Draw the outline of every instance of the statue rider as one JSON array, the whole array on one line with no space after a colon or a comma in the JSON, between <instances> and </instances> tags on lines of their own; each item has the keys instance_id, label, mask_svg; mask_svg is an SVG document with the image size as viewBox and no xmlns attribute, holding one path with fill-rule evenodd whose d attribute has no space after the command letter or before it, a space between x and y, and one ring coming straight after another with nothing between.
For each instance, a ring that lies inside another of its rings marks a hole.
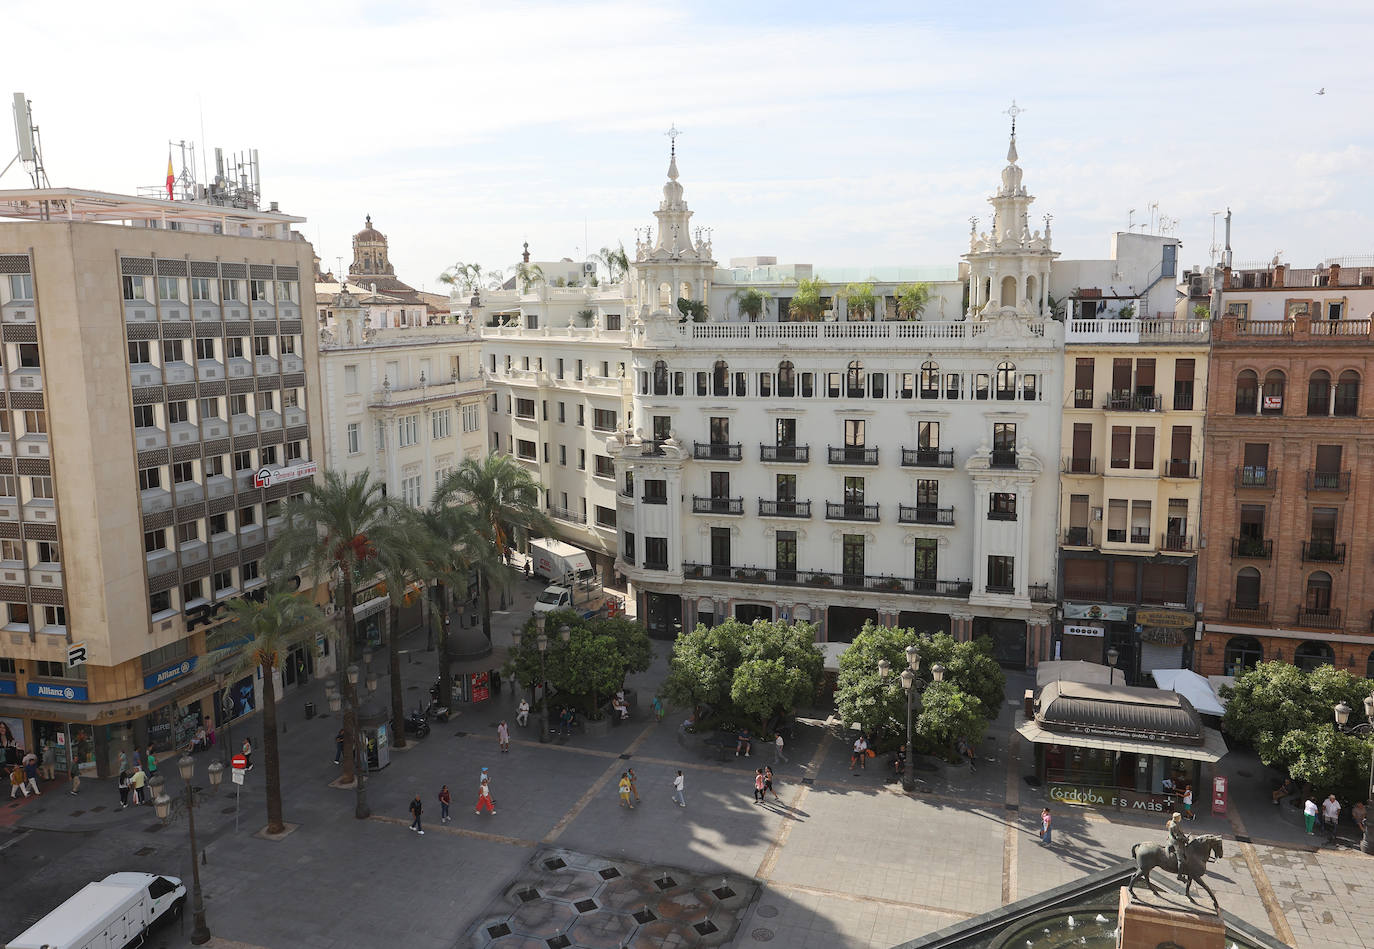
<instances>
[{"instance_id":1,"label":"statue rider","mask_svg":"<svg viewBox=\"0 0 1374 949\"><path fill-rule=\"evenodd\" d=\"M1177 877L1179 881L1186 882L1187 878L1184 873L1184 863L1186 848L1190 840L1189 835L1182 830L1182 815L1175 811L1167 824L1167 828L1170 839L1167 850L1170 855L1175 858L1177 870Z\"/></svg>"}]
</instances>

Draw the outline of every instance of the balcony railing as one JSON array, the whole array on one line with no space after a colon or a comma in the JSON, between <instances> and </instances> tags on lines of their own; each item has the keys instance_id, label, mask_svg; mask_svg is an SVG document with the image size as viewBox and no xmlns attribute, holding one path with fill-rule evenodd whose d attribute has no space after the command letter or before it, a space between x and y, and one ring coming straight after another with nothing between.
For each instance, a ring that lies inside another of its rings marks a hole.
<instances>
[{"instance_id":1,"label":"balcony railing","mask_svg":"<svg viewBox=\"0 0 1374 949\"><path fill-rule=\"evenodd\" d=\"M833 464L868 465L878 465L879 451L878 447L850 446L828 446L828 462Z\"/></svg>"},{"instance_id":2,"label":"balcony railing","mask_svg":"<svg viewBox=\"0 0 1374 949\"><path fill-rule=\"evenodd\" d=\"M1180 479L1198 479L1198 465L1196 460L1175 460L1164 461L1161 465L1161 476L1165 478Z\"/></svg>"},{"instance_id":3,"label":"balcony railing","mask_svg":"<svg viewBox=\"0 0 1374 949\"><path fill-rule=\"evenodd\" d=\"M1193 410L1195 401L1193 391L1188 391L1184 392L1176 391L1173 398L1173 411L1189 411Z\"/></svg>"},{"instance_id":4,"label":"balcony railing","mask_svg":"<svg viewBox=\"0 0 1374 949\"><path fill-rule=\"evenodd\" d=\"M1015 510L1005 510L989 509L987 513L987 519L994 521L1014 521L1018 518Z\"/></svg>"},{"instance_id":5,"label":"balcony railing","mask_svg":"<svg viewBox=\"0 0 1374 949\"><path fill-rule=\"evenodd\" d=\"M692 503L693 513L739 515L743 515L743 498L724 498L693 496Z\"/></svg>"},{"instance_id":6,"label":"balcony railing","mask_svg":"<svg viewBox=\"0 0 1374 949\"><path fill-rule=\"evenodd\" d=\"M954 465L954 455L952 449L935 449L921 448L913 449L901 448L901 465L905 467L916 467L952 469Z\"/></svg>"},{"instance_id":7,"label":"balcony railing","mask_svg":"<svg viewBox=\"0 0 1374 949\"><path fill-rule=\"evenodd\" d=\"M1344 563L1346 559L1346 544L1322 540L1303 541L1301 555L1303 562L1329 563Z\"/></svg>"},{"instance_id":8,"label":"balcony railing","mask_svg":"<svg viewBox=\"0 0 1374 949\"><path fill-rule=\"evenodd\" d=\"M766 462L809 463L809 445L774 445L760 444L760 460Z\"/></svg>"},{"instance_id":9,"label":"balcony railing","mask_svg":"<svg viewBox=\"0 0 1374 949\"><path fill-rule=\"evenodd\" d=\"M1323 471L1309 470L1306 474L1306 484L1308 492L1329 492L1348 493L1350 484L1350 472L1346 471L1329 472Z\"/></svg>"},{"instance_id":10,"label":"balcony railing","mask_svg":"<svg viewBox=\"0 0 1374 949\"><path fill-rule=\"evenodd\" d=\"M954 526L954 507L940 507L933 505L912 505L899 504L898 522L909 524L925 524L947 526Z\"/></svg>"},{"instance_id":11,"label":"balcony railing","mask_svg":"<svg viewBox=\"0 0 1374 949\"><path fill-rule=\"evenodd\" d=\"M1272 538L1234 537L1231 540L1231 558L1236 559L1246 559L1271 560L1273 543Z\"/></svg>"},{"instance_id":12,"label":"balcony railing","mask_svg":"<svg viewBox=\"0 0 1374 949\"><path fill-rule=\"evenodd\" d=\"M1111 396L1102 407L1106 410L1115 411L1144 412L1160 412L1162 407L1162 396L1154 395L1121 393Z\"/></svg>"},{"instance_id":13,"label":"balcony railing","mask_svg":"<svg viewBox=\"0 0 1374 949\"><path fill-rule=\"evenodd\" d=\"M1065 530L1063 542L1065 546L1084 547L1095 547L1093 529L1089 527L1070 527Z\"/></svg>"},{"instance_id":14,"label":"balcony railing","mask_svg":"<svg viewBox=\"0 0 1374 949\"><path fill-rule=\"evenodd\" d=\"M826 519L831 520L875 522L879 521L879 505L856 502L834 502L826 501Z\"/></svg>"},{"instance_id":15,"label":"balcony railing","mask_svg":"<svg viewBox=\"0 0 1374 949\"><path fill-rule=\"evenodd\" d=\"M1248 622L1265 623L1269 622L1270 608L1270 603L1237 604L1233 601L1227 600L1226 619Z\"/></svg>"},{"instance_id":16,"label":"balcony railing","mask_svg":"<svg viewBox=\"0 0 1374 949\"><path fill-rule=\"evenodd\" d=\"M585 524L587 519L585 515L559 507L552 507L550 511L551 516L556 519L572 523L581 524Z\"/></svg>"},{"instance_id":17,"label":"balcony railing","mask_svg":"<svg viewBox=\"0 0 1374 949\"><path fill-rule=\"evenodd\" d=\"M1276 488L1279 474L1278 469L1266 466L1240 465L1235 470L1235 485L1237 489L1259 489L1272 490Z\"/></svg>"},{"instance_id":18,"label":"balcony railing","mask_svg":"<svg viewBox=\"0 0 1374 949\"><path fill-rule=\"evenodd\" d=\"M1062 469L1063 473L1093 475L1097 474L1097 459L1092 457L1067 457L1063 459Z\"/></svg>"},{"instance_id":19,"label":"balcony railing","mask_svg":"<svg viewBox=\"0 0 1374 949\"><path fill-rule=\"evenodd\" d=\"M1150 539L1150 533L1148 528L1138 528L1132 527L1130 535L1130 542L1134 544L1148 544Z\"/></svg>"},{"instance_id":20,"label":"balcony railing","mask_svg":"<svg viewBox=\"0 0 1374 949\"><path fill-rule=\"evenodd\" d=\"M698 460L737 461L742 459L742 445L738 443L706 443L694 442L693 457Z\"/></svg>"},{"instance_id":21,"label":"balcony railing","mask_svg":"<svg viewBox=\"0 0 1374 949\"><path fill-rule=\"evenodd\" d=\"M1339 608L1316 608L1299 605L1296 610L1296 625L1313 628L1326 629L1342 629L1341 611Z\"/></svg>"},{"instance_id":22,"label":"balcony railing","mask_svg":"<svg viewBox=\"0 0 1374 949\"><path fill-rule=\"evenodd\" d=\"M768 568L745 566L722 567L715 565L687 562L683 566L684 575L689 578L825 589L862 590L924 596L967 598L972 591L972 584L965 580L916 579L892 576L826 572L794 568Z\"/></svg>"},{"instance_id":23,"label":"balcony railing","mask_svg":"<svg viewBox=\"0 0 1374 949\"><path fill-rule=\"evenodd\" d=\"M1090 388L1074 390L1074 408L1078 408L1089 409L1094 408L1094 390Z\"/></svg>"},{"instance_id":24,"label":"balcony railing","mask_svg":"<svg viewBox=\"0 0 1374 949\"><path fill-rule=\"evenodd\" d=\"M1160 535L1160 549L1165 551L1178 552L1191 552L1195 550L1194 538L1189 535L1170 533L1166 532Z\"/></svg>"},{"instance_id":25,"label":"balcony railing","mask_svg":"<svg viewBox=\"0 0 1374 949\"><path fill-rule=\"evenodd\" d=\"M1017 457L1017 453L1015 449L994 449L990 451L990 467L997 468L1013 469L1018 467Z\"/></svg>"},{"instance_id":26,"label":"balcony railing","mask_svg":"<svg viewBox=\"0 0 1374 949\"><path fill-rule=\"evenodd\" d=\"M1014 585L989 581L986 585L986 592L992 594L1015 594Z\"/></svg>"},{"instance_id":27,"label":"balcony railing","mask_svg":"<svg viewBox=\"0 0 1374 949\"><path fill-rule=\"evenodd\" d=\"M667 495L652 495L646 494L641 496L640 501L645 504L662 505L667 505Z\"/></svg>"},{"instance_id":28,"label":"balcony railing","mask_svg":"<svg viewBox=\"0 0 1374 949\"><path fill-rule=\"evenodd\" d=\"M758 511L760 516L792 517L799 518L811 518L811 501L785 501L764 499L760 498L758 504Z\"/></svg>"},{"instance_id":29,"label":"balcony railing","mask_svg":"<svg viewBox=\"0 0 1374 949\"><path fill-rule=\"evenodd\" d=\"M1069 586L1066 581L1064 596L1065 600L1092 602L1108 602L1108 595L1105 586L1096 587L1084 586Z\"/></svg>"},{"instance_id":30,"label":"balcony railing","mask_svg":"<svg viewBox=\"0 0 1374 949\"><path fill-rule=\"evenodd\" d=\"M1043 602L1041 603L1055 602L1055 597L1050 584L1045 583L1041 584L1031 584L1027 587L1030 598L1033 602Z\"/></svg>"}]
</instances>

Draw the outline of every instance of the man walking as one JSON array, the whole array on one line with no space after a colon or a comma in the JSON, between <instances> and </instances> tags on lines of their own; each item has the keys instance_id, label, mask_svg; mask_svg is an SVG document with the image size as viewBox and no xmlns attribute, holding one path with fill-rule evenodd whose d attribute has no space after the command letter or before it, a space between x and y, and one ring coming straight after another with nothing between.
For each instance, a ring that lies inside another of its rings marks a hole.
<instances>
[{"instance_id":1,"label":"man walking","mask_svg":"<svg viewBox=\"0 0 1374 949\"><path fill-rule=\"evenodd\" d=\"M441 808L441 823L448 823L450 819L451 793L447 785L445 783L438 794L438 798Z\"/></svg>"},{"instance_id":2,"label":"man walking","mask_svg":"<svg viewBox=\"0 0 1374 949\"><path fill-rule=\"evenodd\" d=\"M1334 793L1331 793L1322 805L1323 824L1328 836L1328 842L1334 844L1337 838L1337 830L1341 806Z\"/></svg>"},{"instance_id":3,"label":"man walking","mask_svg":"<svg viewBox=\"0 0 1374 949\"><path fill-rule=\"evenodd\" d=\"M24 757L23 770L23 779L27 787L36 795L41 794L38 784L38 769L36 756L31 754Z\"/></svg>"},{"instance_id":4,"label":"man walking","mask_svg":"<svg viewBox=\"0 0 1374 949\"><path fill-rule=\"evenodd\" d=\"M782 735L780 732L775 735L773 755L772 763L786 762L789 760L785 755L783 751L786 744Z\"/></svg>"},{"instance_id":5,"label":"man walking","mask_svg":"<svg viewBox=\"0 0 1374 949\"><path fill-rule=\"evenodd\" d=\"M341 763L345 741L345 730L341 727L336 734L335 743L336 753L334 761L335 766Z\"/></svg>"},{"instance_id":6,"label":"man walking","mask_svg":"<svg viewBox=\"0 0 1374 949\"><path fill-rule=\"evenodd\" d=\"M479 815L484 807L494 817L494 803L491 794L491 788L488 770L485 766L481 772L479 783L479 795L474 813Z\"/></svg>"},{"instance_id":7,"label":"man walking","mask_svg":"<svg viewBox=\"0 0 1374 949\"><path fill-rule=\"evenodd\" d=\"M422 802L420 794L417 792L414 798L409 805L409 811L414 817L409 829L421 835L425 835L421 824Z\"/></svg>"},{"instance_id":8,"label":"man walking","mask_svg":"<svg viewBox=\"0 0 1374 949\"><path fill-rule=\"evenodd\" d=\"M673 799L680 807L685 807L684 784L684 776L682 770L677 770L673 780L674 792Z\"/></svg>"},{"instance_id":9,"label":"man walking","mask_svg":"<svg viewBox=\"0 0 1374 949\"><path fill-rule=\"evenodd\" d=\"M78 794L79 787L81 782L81 775L78 761L73 759L70 764L70 769L69 773L70 779L70 783L69 794L74 796Z\"/></svg>"},{"instance_id":10,"label":"man walking","mask_svg":"<svg viewBox=\"0 0 1374 949\"><path fill-rule=\"evenodd\" d=\"M136 804L140 805L145 803L144 794L144 789L147 777L140 764L135 759L134 766L134 771L130 778L130 787L132 788Z\"/></svg>"},{"instance_id":11,"label":"man walking","mask_svg":"<svg viewBox=\"0 0 1374 949\"><path fill-rule=\"evenodd\" d=\"M508 725L504 719L498 724L497 731L498 742L501 753L508 753L510 741Z\"/></svg>"}]
</instances>

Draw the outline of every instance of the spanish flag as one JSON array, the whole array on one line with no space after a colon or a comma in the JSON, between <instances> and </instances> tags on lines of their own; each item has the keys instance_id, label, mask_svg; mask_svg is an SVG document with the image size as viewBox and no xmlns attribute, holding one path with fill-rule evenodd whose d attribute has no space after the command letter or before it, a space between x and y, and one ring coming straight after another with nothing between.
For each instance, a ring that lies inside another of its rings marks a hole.
<instances>
[{"instance_id":1,"label":"spanish flag","mask_svg":"<svg viewBox=\"0 0 1374 949\"><path fill-rule=\"evenodd\" d=\"M166 182L167 200L173 200L175 176L172 160L171 152L169 150L169 156L167 170Z\"/></svg>"}]
</instances>

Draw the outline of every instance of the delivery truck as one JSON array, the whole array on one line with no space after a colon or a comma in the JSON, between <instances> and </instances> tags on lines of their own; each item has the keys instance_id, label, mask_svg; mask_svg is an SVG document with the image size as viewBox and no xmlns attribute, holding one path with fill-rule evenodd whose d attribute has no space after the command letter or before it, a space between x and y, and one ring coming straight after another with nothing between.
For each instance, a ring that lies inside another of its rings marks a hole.
<instances>
[{"instance_id":1,"label":"delivery truck","mask_svg":"<svg viewBox=\"0 0 1374 949\"><path fill-rule=\"evenodd\" d=\"M613 597L608 596L599 582L592 580L577 580L568 585L557 584L548 586L537 598L533 608L535 614L559 610L572 610L585 618L604 613L611 614Z\"/></svg>"},{"instance_id":2,"label":"delivery truck","mask_svg":"<svg viewBox=\"0 0 1374 949\"><path fill-rule=\"evenodd\" d=\"M549 538L532 538L529 542L529 554L531 558L533 574L551 583L566 585L573 580L584 580L595 576L589 555L583 550L567 543Z\"/></svg>"},{"instance_id":3,"label":"delivery truck","mask_svg":"<svg viewBox=\"0 0 1374 949\"><path fill-rule=\"evenodd\" d=\"M120 949L140 942L154 925L181 912L186 898L186 888L178 878L142 872L119 872L86 886L28 929L5 944L7 949Z\"/></svg>"}]
</instances>

